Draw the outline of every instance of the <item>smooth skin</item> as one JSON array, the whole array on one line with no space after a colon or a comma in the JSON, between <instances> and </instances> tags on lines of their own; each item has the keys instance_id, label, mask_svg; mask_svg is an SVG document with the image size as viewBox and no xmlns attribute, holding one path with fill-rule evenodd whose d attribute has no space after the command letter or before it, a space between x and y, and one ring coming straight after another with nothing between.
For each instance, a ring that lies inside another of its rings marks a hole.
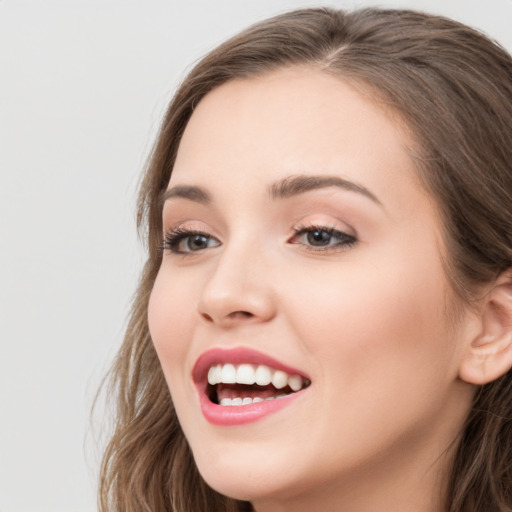
<instances>
[{"instance_id":1,"label":"smooth skin","mask_svg":"<svg viewBox=\"0 0 512 512\"><path fill-rule=\"evenodd\" d=\"M447 472L457 436L470 409L475 386L491 378L492 361L486 363L487 377L479 370L483 351L479 351L485 307L464 309L457 326L453 321L456 300L446 277L442 259L446 257L437 207L419 182L408 148L413 147L403 123L389 114L369 92L312 68L295 67L245 80L234 80L212 91L197 106L183 134L169 187L200 187L199 193L169 197L163 208L164 237L168 239L149 305L149 327L182 427L205 482L224 495L251 501L257 512L303 511L344 512L443 512ZM250 347L309 374L312 385L283 410L247 425L224 427L209 424L202 415L191 373L198 356L212 347ZM284 187L298 176L321 177L324 183L307 190ZM511 367L507 348L502 367ZM493 353L486 337L486 354Z\"/></svg>"}]
</instances>

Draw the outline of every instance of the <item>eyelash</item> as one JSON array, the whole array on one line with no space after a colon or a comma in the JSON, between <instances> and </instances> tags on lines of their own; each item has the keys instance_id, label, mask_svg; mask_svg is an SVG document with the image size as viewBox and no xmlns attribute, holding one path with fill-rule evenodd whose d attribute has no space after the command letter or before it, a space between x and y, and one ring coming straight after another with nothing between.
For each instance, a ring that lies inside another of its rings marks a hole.
<instances>
[{"instance_id":1,"label":"eyelash","mask_svg":"<svg viewBox=\"0 0 512 512\"><path fill-rule=\"evenodd\" d=\"M320 232L329 236L339 238L338 243L326 245L301 244L310 252L332 251L337 251L349 248L356 244L358 239L354 236L334 228L320 225L302 225L293 228L294 234L289 240L289 243L298 244L298 242L291 242L305 235L311 234L315 232ZM163 251L167 250L174 254L185 255L189 255L195 253L199 253L210 247L201 248L196 251L192 250L183 250L179 248L182 242L194 236L201 236L207 239L207 243L214 240L216 244L212 247L220 246L220 242L209 233L205 231L178 227L173 229L164 236L162 247Z\"/></svg>"},{"instance_id":2,"label":"eyelash","mask_svg":"<svg viewBox=\"0 0 512 512\"><path fill-rule=\"evenodd\" d=\"M193 236L202 236L209 240L217 240L205 231L194 229L189 229L178 227L168 232L164 237L162 245L162 250L169 250L171 253L183 255L187 255L196 252L201 252L201 250L195 251L192 250L188 251L180 250L179 247L181 242Z\"/></svg>"},{"instance_id":3,"label":"eyelash","mask_svg":"<svg viewBox=\"0 0 512 512\"><path fill-rule=\"evenodd\" d=\"M337 243L324 246L320 245L312 245L303 244L306 250L313 252L328 251L337 251L349 248L355 245L358 241L356 237L333 227L318 225L302 225L294 228L295 235L290 240L297 239L302 236L316 232L321 232L326 234L330 237L335 237L339 239Z\"/></svg>"}]
</instances>

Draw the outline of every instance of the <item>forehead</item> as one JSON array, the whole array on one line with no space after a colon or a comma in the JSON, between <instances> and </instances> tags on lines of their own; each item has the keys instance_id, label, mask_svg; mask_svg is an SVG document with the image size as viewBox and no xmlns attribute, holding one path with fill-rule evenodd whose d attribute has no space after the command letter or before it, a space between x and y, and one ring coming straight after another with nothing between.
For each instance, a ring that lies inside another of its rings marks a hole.
<instances>
[{"instance_id":1,"label":"forehead","mask_svg":"<svg viewBox=\"0 0 512 512\"><path fill-rule=\"evenodd\" d=\"M333 174L342 178L361 183L374 191L377 196L385 189L389 192L410 196L412 192L424 195L407 148L412 145L404 124L370 93L368 88L359 88L339 78L309 67L297 67L279 70L253 78L233 80L213 90L198 105L190 119L181 141L170 184L199 183L214 187L229 181L229 190L235 193L247 193L249 183L257 187L297 174Z\"/></svg>"}]
</instances>

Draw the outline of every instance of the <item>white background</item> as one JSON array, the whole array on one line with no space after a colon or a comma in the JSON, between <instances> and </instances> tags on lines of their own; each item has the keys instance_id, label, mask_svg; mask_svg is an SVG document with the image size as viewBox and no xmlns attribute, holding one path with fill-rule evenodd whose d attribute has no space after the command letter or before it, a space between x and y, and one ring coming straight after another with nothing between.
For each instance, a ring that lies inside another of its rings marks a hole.
<instances>
[{"instance_id":1,"label":"white background","mask_svg":"<svg viewBox=\"0 0 512 512\"><path fill-rule=\"evenodd\" d=\"M186 69L206 51L252 22L291 8L318 5L349 7L371 5L367 1L205 0L185 1L129 0L0 0L0 512L94 512L98 457L89 423L90 406L101 378L120 343L130 302L142 258L135 232L134 209L136 184L165 106ZM396 0L378 5L416 8L447 15L482 29L512 50L512 0ZM95 421L101 426L102 414Z\"/></svg>"}]
</instances>

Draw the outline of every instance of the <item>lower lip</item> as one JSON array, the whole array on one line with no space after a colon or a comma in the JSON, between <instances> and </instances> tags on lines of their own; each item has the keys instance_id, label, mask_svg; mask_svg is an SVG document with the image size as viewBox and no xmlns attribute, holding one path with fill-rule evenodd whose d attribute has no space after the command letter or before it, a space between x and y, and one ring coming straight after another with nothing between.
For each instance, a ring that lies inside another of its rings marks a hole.
<instances>
[{"instance_id":1,"label":"lower lip","mask_svg":"<svg viewBox=\"0 0 512 512\"><path fill-rule=\"evenodd\" d=\"M204 393L199 391L201 409L204 416L209 423L216 425L224 426L241 425L254 422L281 410L291 404L298 396L302 395L302 392L293 393L282 398L270 400L239 406L224 406L216 404L210 401Z\"/></svg>"}]
</instances>

